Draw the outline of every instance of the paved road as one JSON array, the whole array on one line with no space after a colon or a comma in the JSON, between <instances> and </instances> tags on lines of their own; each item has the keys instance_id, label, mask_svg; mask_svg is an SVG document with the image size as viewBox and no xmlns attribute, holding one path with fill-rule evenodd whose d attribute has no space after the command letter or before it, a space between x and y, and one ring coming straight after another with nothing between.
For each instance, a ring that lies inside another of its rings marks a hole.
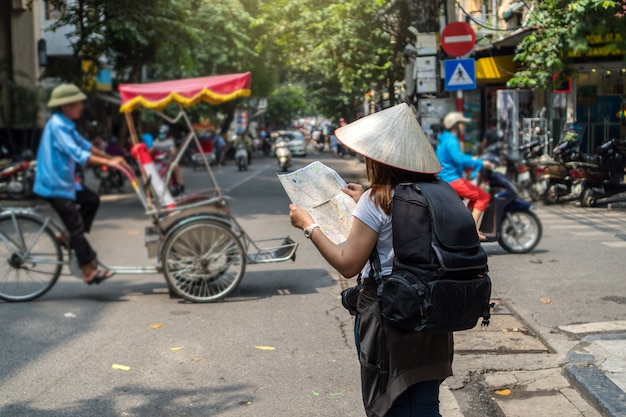
<instances>
[{"instance_id":1,"label":"paved road","mask_svg":"<svg viewBox=\"0 0 626 417\"><path fill-rule=\"evenodd\" d=\"M70 276L64 276L49 294L34 302L22 304L0 303L0 416L357 416L363 415L358 384L358 367L353 347L351 317L341 308L338 295L345 282L328 266L299 231L290 226L287 215L288 201L277 180L274 159L255 159L248 172L238 172L232 163L215 172L219 184L234 198L231 211L253 240L290 235L301 244L295 262L249 266L241 286L225 302L201 305L170 298L162 275L120 276L98 287L89 287ZM541 207L537 211L544 224L544 237L535 252L525 255L508 255L494 243L486 245L499 309L490 327L457 334L456 376L445 382L441 395L443 417L554 415L591 416L598 415L562 377L560 361L581 336L562 331L559 326L617 320L626 316L623 279L626 226L623 212L565 206ZM91 238L102 259L109 265L155 265L143 246L143 228L149 224L134 194L106 196ZM361 180L364 166L352 159L336 160L325 154L296 159L294 169L320 157L350 181ZM209 187L203 171L184 170L188 190ZM510 395L495 394L499 389L510 389ZM113 365L129 366L129 370L113 369Z\"/></svg>"}]
</instances>

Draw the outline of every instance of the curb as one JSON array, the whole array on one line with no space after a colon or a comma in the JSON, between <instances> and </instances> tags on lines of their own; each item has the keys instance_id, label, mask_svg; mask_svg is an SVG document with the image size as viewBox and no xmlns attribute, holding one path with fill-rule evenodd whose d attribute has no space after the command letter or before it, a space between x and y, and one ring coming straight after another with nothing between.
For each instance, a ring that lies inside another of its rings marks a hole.
<instances>
[{"instance_id":1,"label":"curb","mask_svg":"<svg viewBox=\"0 0 626 417\"><path fill-rule=\"evenodd\" d=\"M626 393L603 373L595 364L595 357L590 354L570 351L562 363L563 368L562 372L564 376L573 387L592 405L605 417L626 417ZM623 335L593 335L585 337L581 341L582 344L587 344L596 340L604 340L623 339Z\"/></svg>"}]
</instances>

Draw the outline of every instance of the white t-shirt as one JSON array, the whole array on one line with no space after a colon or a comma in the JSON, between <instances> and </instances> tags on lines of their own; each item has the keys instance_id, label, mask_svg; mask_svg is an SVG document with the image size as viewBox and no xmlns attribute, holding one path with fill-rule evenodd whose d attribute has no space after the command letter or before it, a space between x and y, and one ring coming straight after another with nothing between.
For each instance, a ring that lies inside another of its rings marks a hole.
<instances>
[{"instance_id":1,"label":"white t-shirt","mask_svg":"<svg viewBox=\"0 0 626 417\"><path fill-rule=\"evenodd\" d=\"M394 256L392 230L391 216L384 213L382 209L376 206L370 195L372 189L368 189L360 198L352 214L373 230L379 234L376 246L380 260L382 272L382 276L389 275L392 270ZM370 265L368 260L362 271L363 278L369 278Z\"/></svg>"},{"instance_id":2,"label":"white t-shirt","mask_svg":"<svg viewBox=\"0 0 626 417\"><path fill-rule=\"evenodd\" d=\"M174 139L170 138L168 138L162 140L158 139L153 142L152 146L153 148L157 148L165 150L168 150L174 147L175 147L175 143Z\"/></svg>"}]
</instances>

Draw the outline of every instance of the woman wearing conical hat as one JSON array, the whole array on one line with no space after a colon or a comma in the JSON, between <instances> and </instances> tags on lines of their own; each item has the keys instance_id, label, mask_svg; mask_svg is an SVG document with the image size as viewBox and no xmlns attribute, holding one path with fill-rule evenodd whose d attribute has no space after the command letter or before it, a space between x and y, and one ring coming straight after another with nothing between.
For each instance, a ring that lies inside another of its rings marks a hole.
<instances>
[{"instance_id":1,"label":"woman wearing conical hat","mask_svg":"<svg viewBox=\"0 0 626 417\"><path fill-rule=\"evenodd\" d=\"M392 336L386 331L384 336L379 318L375 281L370 276L369 258L375 247L379 255L382 277L391 274L394 256L391 215L392 192L399 182L435 181L441 168L433 149L410 107L404 103L355 121L336 130L335 134L342 144L365 157L367 176L372 186L367 191L359 184L348 184L344 191L358 202L353 212L354 220L346 242L341 247L329 240L307 211L294 204L289 205L292 225L303 230L328 263L345 277L355 277L358 273L363 280L363 288L358 297L355 324L355 341L361 366L361 383L363 400L367 416L439 416L439 385L447 377L452 375L453 341L452 333L414 333Z\"/></svg>"}]
</instances>

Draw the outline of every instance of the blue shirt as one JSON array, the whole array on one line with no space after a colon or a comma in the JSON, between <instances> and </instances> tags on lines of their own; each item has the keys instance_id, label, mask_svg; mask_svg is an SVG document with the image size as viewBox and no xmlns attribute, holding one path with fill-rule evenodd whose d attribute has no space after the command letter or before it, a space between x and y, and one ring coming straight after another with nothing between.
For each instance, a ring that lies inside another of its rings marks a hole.
<instances>
[{"instance_id":1,"label":"blue shirt","mask_svg":"<svg viewBox=\"0 0 626 417\"><path fill-rule=\"evenodd\" d=\"M213 137L213 141L214 147L216 147L218 149L222 149L225 145L225 141L222 136L218 133L216 132Z\"/></svg>"},{"instance_id":2,"label":"blue shirt","mask_svg":"<svg viewBox=\"0 0 626 417\"><path fill-rule=\"evenodd\" d=\"M38 149L34 193L43 197L65 198L74 200L76 192L76 163L85 166L88 159L91 155L91 143L81 136L76 129L76 124L61 113L54 113L47 123L44 129Z\"/></svg>"},{"instance_id":3,"label":"blue shirt","mask_svg":"<svg viewBox=\"0 0 626 417\"><path fill-rule=\"evenodd\" d=\"M464 176L464 171L469 168L473 169L472 176L473 179L483 166L482 160L476 159L469 155L463 153L460 142L456 135L447 130L438 135L438 143L436 153L442 168L439 174L440 179L449 183L458 180Z\"/></svg>"}]
</instances>

